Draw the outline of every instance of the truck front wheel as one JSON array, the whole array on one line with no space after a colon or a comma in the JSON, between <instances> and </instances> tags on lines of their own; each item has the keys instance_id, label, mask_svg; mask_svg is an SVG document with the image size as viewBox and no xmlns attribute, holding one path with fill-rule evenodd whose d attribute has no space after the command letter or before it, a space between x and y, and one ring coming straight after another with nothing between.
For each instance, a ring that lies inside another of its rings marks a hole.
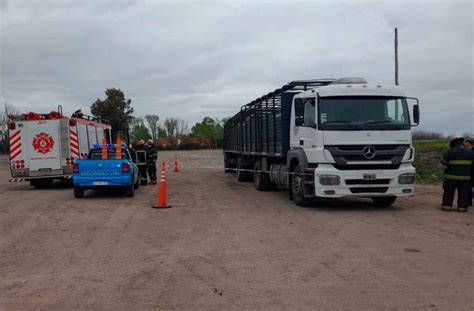
<instances>
[{"instance_id":1,"label":"truck front wheel","mask_svg":"<svg viewBox=\"0 0 474 311\"><path fill-rule=\"evenodd\" d=\"M291 186L290 190L292 194L293 199L298 206L307 206L309 203L309 199L305 197L305 191L303 175L301 173L301 169L298 165L293 171Z\"/></svg>"},{"instance_id":2,"label":"truck front wheel","mask_svg":"<svg viewBox=\"0 0 474 311\"><path fill-rule=\"evenodd\" d=\"M385 207L391 206L396 200L398 198L395 196L389 196L385 197L372 197L372 200L373 202L376 206Z\"/></svg>"}]
</instances>

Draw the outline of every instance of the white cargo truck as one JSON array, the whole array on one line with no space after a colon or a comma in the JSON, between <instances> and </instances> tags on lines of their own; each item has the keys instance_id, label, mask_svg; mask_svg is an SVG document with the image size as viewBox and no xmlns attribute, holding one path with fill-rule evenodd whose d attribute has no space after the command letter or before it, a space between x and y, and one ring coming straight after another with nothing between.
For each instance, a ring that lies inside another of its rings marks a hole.
<instances>
[{"instance_id":1,"label":"white cargo truck","mask_svg":"<svg viewBox=\"0 0 474 311\"><path fill-rule=\"evenodd\" d=\"M414 195L415 169L413 165L415 151L412 145L411 127L419 124L419 107L417 98L409 98L401 87L393 85L371 85L361 78L343 78L294 81L245 105L224 126L224 164L227 172L237 171L238 181L253 181L257 190L270 190L277 187L289 189L290 197L298 205L306 205L312 198L365 197L371 198L376 205L390 206L399 196Z\"/></svg>"},{"instance_id":2,"label":"white cargo truck","mask_svg":"<svg viewBox=\"0 0 474 311\"><path fill-rule=\"evenodd\" d=\"M54 179L66 180L72 177L74 161L86 156L94 144L101 142L103 136L110 137L110 125L90 117L85 117L81 113L70 118L63 115L60 106L57 111L53 111L48 114L40 114L31 112L27 114L9 116L9 138L11 178L9 182L29 181L33 187L44 187L52 184Z\"/></svg>"}]
</instances>

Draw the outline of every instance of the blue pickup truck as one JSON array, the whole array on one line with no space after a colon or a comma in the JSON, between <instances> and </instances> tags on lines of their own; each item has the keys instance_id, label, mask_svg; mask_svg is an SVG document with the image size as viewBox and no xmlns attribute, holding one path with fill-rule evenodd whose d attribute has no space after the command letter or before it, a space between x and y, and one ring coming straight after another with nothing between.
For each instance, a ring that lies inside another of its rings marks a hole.
<instances>
[{"instance_id":1,"label":"blue pickup truck","mask_svg":"<svg viewBox=\"0 0 474 311\"><path fill-rule=\"evenodd\" d=\"M133 153L122 144L119 149L116 144L107 144L107 158L103 159L103 145L96 145L90 151L87 159L76 161L73 168L74 197L78 198L82 198L86 190L91 189L101 189L115 187L119 187L124 188L124 194L129 197L133 197L135 189L138 189L140 185L140 174L137 166L134 161L136 157L132 157ZM121 156L117 157L117 150L121 151Z\"/></svg>"}]
</instances>

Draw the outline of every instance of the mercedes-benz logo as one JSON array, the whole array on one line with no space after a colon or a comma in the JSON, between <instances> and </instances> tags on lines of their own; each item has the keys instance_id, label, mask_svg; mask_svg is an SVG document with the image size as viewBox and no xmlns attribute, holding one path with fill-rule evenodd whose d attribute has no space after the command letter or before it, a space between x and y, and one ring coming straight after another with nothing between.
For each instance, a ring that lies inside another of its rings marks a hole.
<instances>
[{"instance_id":1,"label":"mercedes-benz logo","mask_svg":"<svg viewBox=\"0 0 474 311\"><path fill-rule=\"evenodd\" d=\"M375 157L376 153L375 148L372 146L365 146L362 151L363 152L363 156L367 159L373 159Z\"/></svg>"}]
</instances>

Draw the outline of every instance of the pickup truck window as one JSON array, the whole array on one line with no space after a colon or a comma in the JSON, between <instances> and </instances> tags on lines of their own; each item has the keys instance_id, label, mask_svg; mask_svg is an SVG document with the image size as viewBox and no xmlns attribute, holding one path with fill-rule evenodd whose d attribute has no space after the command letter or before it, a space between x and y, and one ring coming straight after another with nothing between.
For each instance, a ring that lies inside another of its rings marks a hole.
<instances>
[{"instance_id":1,"label":"pickup truck window","mask_svg":"<svg viewBox=\"0 0 474 311\"><path fill-rule=\"evenodd\" d=\"M101 160L102 158L102 152L101 148L95 148L91 150L89 154L88 159L97 160ZM116 159L116 149L114 148L109 148L108 151L108 159ZM126 159L130 160L132 158L131 157L127 149L122 148L122 159Z\"/></svg>"}]
</instances>

